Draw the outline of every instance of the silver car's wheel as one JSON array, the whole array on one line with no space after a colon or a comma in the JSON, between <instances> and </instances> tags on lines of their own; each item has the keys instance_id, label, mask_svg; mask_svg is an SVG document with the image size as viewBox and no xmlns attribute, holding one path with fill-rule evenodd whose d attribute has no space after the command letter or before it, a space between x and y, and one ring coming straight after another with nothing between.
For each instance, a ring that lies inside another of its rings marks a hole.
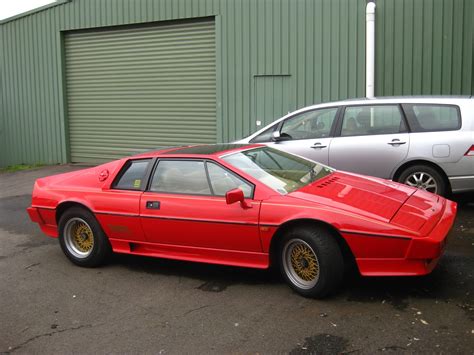
<instances>
[{"instance_id":1,"label":"silver car's wheel","mask_svg":"<svg viewBox=\"0 0 474 355\"><path fill-rule=\"evenodd\" d=\"M438 193L438 185L436 179L428 173L421 171L411 173L405 180L404 183L411 186L434 193Z\"/></svg>"},{"instance_id":2,"label":"silver car's wheel","mask_svg":"<svg viewBox=\"0 0 474 355\"><path fill-rule=\"evenodd\" d=\"M282 255L282 261L284 270L289 280L297 287L303 289L311 289L317 284L319 277L320 270L319 265L319 261L316 254L310 245L301 239L291 239L284 245Z\"/></svg>"},{"instance_id":3,"label":"silver car's wheel","mask_svg":"<svg viewBox=\"0 0 474 355\"><path fill-rule=\"evenodd\" d=\"M75 217L68 220L64 228L64 242L66 247L69 252L77 258L81 259L86 258L92 253L94 246L94 236L91 228L87 222L83 218Z\"/></svg>"},{"instance_id":4,"label":"silver car's wheel","mask_svg":"<svg viewBox=\"0 0 474 355\"><path fill-rule=\"evenodd\" d=\"M439 170L434 167L422 164L407 167L404 171L403 170L396 180L407 185L441 195L446 195L449 191L449 186L448 181L442 174Z\"/></svg>"}]
</instances>

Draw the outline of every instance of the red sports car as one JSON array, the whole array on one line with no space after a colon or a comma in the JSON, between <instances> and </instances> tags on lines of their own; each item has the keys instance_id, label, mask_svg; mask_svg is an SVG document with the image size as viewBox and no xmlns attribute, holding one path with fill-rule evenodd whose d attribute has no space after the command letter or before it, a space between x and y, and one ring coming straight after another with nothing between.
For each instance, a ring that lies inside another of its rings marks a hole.
<instances>
[{"instance_id":1,"label":"red sports car","mask_svg":"<svg viewBox=\"0 0 474 355\"><path fill-rule=\"evenodd\" d=\"M32 221L38 223L44 233L59 240L62 250L74 264L89 267L98 266L112 252L266 269L273 264L279 266L285 279L293 289L304 296L322 297L333 291L342 280L345 263L355 260L361 275L374 276L422 275L432 271L443 251L447 235L456 216L456 204L440 196L386 180L337 171L315 162L262 145L202 145L160 150L122 159L92 168L39 179L35 183L31 207L27 210Z\"/></svg>"}]
</instances>

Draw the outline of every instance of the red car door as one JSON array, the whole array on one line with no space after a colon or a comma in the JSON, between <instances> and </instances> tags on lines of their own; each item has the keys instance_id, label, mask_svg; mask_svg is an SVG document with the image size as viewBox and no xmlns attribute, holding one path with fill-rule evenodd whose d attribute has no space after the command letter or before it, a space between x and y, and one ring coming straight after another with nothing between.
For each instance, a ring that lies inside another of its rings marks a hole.
<instances>
[{"instance_id":1,"label":"red car door","mask_svg":"<svg viewBox=\"0 0 474 355\"><path fill-rule=\"evenodd\" d=\"M149 189L141 195L140 206L140 215L143 228L147 241L153 243L215 249L254 252L262 252L259 236L258 221L260 201L252 201L253 189L252 185L216 163L199 160L191 160L167 159L159 161L151 180ZM226 204L225 192L234 188L241 188L246 196L251 208L243 208L240 203Z\"/></svg>"}]
</instances>

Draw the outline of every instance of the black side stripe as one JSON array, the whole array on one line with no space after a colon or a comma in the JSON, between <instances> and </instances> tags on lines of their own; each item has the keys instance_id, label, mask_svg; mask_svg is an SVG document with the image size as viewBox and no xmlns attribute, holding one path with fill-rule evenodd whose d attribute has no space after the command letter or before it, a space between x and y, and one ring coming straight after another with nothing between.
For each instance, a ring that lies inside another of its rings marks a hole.
<instances>
[{"instance_id":1,"label":"black side stripe","mask_svg":"<svg viewBox=\"0 0 474 355\"><path fill-rule=\"evenodd\" d=\"M241 225L258 226L258 223L244 222L231 222L225 221L207 220L203 220L184 218L169 217L157 216L142 216L135 214L119 213L99 212L95 212L95 214L102 215L111 215L129 217L140 217L150 219L174 220L177 221L185 221L201 223L228 224L235 225ZM340 230L341 233L344 233L358 235L364 237L384 238L397 239L411 240L411 237L402 236L398 236L379 234L362 232L347 230ZM260 224L260 227L279 227L279 224Z\"/></svg>"},{"instance_id":2,"label":"black side stripe","mask_svg":"<svg viewBox=\"0 0 474 355\"><path fill-rule=\"evenodd\" d=\"M120 213L102 212L95 212L95 211L92 213L99 215L112 215L116 216L133 217L141 217L137 214L124 213Z\"/></svg>"},{"instance_id":3,"label":"black side stripe","mask_svg":"<svg viewBox=\"0 0 474 355\"><path fill-rule=\"evenodd\" d=\"M341 233L353 234L365 237L387 238L394 239L402 239L411 240L412 238L404 236L397 236L380 234L368 233L364 232L360 232L348 230L340 230Z\"/></svg>"},{"instance_id":4,"label":"black side stripe","mask_svg":"<svg viewBox=\"0 0 474 355\"><path fill-rule=\"evenodd\" d=\"M102 215L112 215L128 217L138 217L150 219L174 220L177 221L187 221L201 223L227 224L240 225L245 225L258 226L258 223L244 222L231 222L225 221L207 220L203 220L184 218L169 217L157 216L140 216L135 214L117 213L99 212L95 212L95 214Z\"/></svg>"},{"instance_id":5,"label":"black side stripe","mask_svg":"<svg viewBox=\"0 0 474 355\"><path fill-rule=\"evenodd\" d=\"M155 219L171 220L180 221L186 221L202 223L226 224L241 225L248 225L257 226L258 224L259 223L243 222L231 222L225 221L209 220L182 218L171 217L153 216L141 216L142 218Z\"/></svg>"}]
</instances>

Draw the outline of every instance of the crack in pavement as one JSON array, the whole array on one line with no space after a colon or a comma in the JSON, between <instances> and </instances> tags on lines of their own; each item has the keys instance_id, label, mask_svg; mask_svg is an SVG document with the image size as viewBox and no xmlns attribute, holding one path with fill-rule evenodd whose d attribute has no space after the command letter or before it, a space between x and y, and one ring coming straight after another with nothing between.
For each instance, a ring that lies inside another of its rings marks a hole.
<instances>
[{"instance_id":1,"label":"crack in pavement","mask_svg":"<svg viewBox=\"0 0 474 355\"><path fill-rule=\"evenodd\" d=\"M9 347L7 351L2 351L1 354L9 354L17 350L18 350L29 343L43 337L50 336L56 334L74 330L76 330L84 328L90 328L94 326L91 324L87 324L85 325L81 325L76 327L72 327L64 329L54 331L37 335L27 339L27 340L13 347Z\"/></svg>"},{"instance_id":2,"label":"crack in pavement","mask_svg":"<svg viewBox=\"0 0 474 355\"><path fill-rule=\"evenodd\" d=\"M190 310L184 313L183 316L189 315L189 314L200 310L206 308L213 306L211 305L206 305L196 308Z\"/></svg>"},{"instance_id":3,"label":"crack in pavement","mask_svg":"<svg viewBox=\"0 0 474 355\"><path fill-rule=\"evenodd\" d=\"M34 263L29 265L24 268L25 270L30 269L35 266L37 266L41 264L40 262L36 262L38 263Z\"/></svg>"}]
</instances>

